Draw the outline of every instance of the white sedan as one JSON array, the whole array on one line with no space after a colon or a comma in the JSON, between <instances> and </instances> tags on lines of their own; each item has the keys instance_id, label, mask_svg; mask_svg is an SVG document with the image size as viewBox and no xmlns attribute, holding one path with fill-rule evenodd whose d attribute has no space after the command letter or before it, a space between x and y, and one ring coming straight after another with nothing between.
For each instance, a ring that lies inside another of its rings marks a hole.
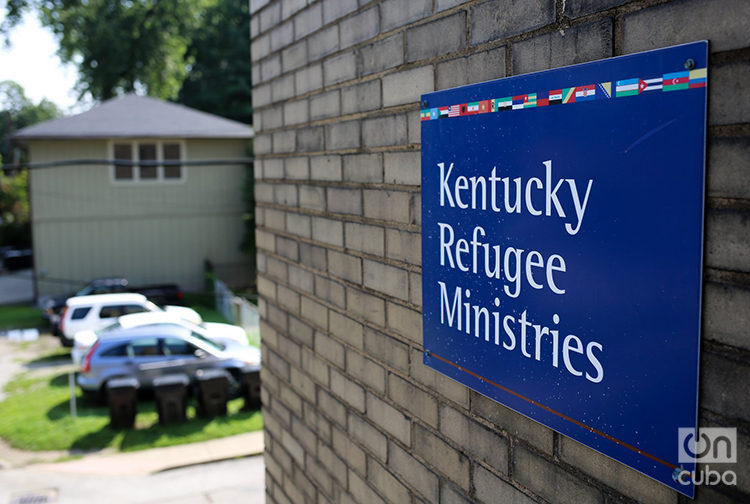
<instances>
[{"instance_id":1,"label":"white sedan","mask_svg":"<svg viewBox=\"0 0 750 504\"><path fill-rule=\"evenodd\" d=\"M246 332L240 327L231 324L204 322L197 324L179 317L175 314L167 312L145 312L120 316L115 323L99 331L84 330L75 333L73 348L71 353L73 361L76 365L80 365L84 357L99 336L105 336L108 331L148 326L162 326L178 325L191 330L200 336L220 344L233 347L240 346L249 346Z\"/></svg>"}]
</instances>

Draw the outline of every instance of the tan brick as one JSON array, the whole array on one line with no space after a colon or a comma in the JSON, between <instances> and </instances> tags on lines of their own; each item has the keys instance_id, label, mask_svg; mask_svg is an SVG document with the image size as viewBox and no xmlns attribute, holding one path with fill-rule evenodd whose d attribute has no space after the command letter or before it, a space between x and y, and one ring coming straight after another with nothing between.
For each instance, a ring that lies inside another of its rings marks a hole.
<instances>
[{"instance_id":1,"label":"tan brick","mask_svg":"<svg viewBox=\"0 0 750 504\"><path fill-rule=\"evenodd\" d=\"M346 359L346 370L351 376L365 385L374 389L382 394L385 392L385 371L383 367L353 350L347 348Z\"/></svg>"},{"instance_id":2,"label":"tan brick","mask_svg":"<svg viewBox=\"0 0 750 504\"><path fill-rule=\"evenodd\" d=\"M332 392L345 401L352 408L360 412L364 412L366 407L365 398L365 393L364 388L350 380L347 376L331 368L330 373L330 383Z\"/></svg>"},{"instance_id":3,"label":"tan brick","mask_svg":"<svg viewBox=\"0 0 750 504\"><path fill-rule=\"evenodd\" d=\"M392 468L395 473L400 475L407 484L413 488L427 500L427 502L434 503L438 502L439 484L438 477L414 457L391 440L389 443L389 451L388 466Z\"/></svg>"},{"instance_id":4,"label":"tan brick","mask_svg":"<svg viewBox=\"0 0 750 504\"><path fill-rule=\"evenodd\" d=\"M354 472L350 470L349 475L349 490L357 502L377 504L385 504L385 501L368 485L366 481L361 478Z\"/></svg>"},{"instance_id":5,"label":"tan brick","mask_svg":"<svg viewBox=\"0 0 750 504\"><path fill-rule=\"evenodd\" d=\"M363 286L403 300L408 302L408 273L406 270L371 260L363 259Z\"/></svg>"},{"instance_id":6,"label":"tan brick","mask_svg":"<svg viewBox=\"0 0 750 504\"><path fill-rule=\"evenodd\" d=\"M500 502L511 504L531 504L535 502L532 499L506 481L482 467L477 465L474 470L473 476L473 480L477 498L481 503L492 504Z\"/></svg>"},{"instance_id":7,"label":"tan brick","mask_svg":"<svg viewBox=\"0 0 750 504\"><path fill-rule=\"evenodd\" d=\"M353 288L346 288L346 302L347 310L356 316L362 317L366 320L380 326L385 326L385 305L383 300Z\"/></svg>"},{"instance_id":8,"label":"tan brick","mask_svg":"<svg viewBox=\"0 0 750 504\"><path fill-rule=\"evenodd\" d=\"M433 466L447 478L468 492L470 486L470 465L469 460L456 449L449 445L426 429L418 424L414 424L414 441L413 448L414 452Z\"/></svg>"},{"instance_id":9,"label":"tan brick","mask_svg":"<svg viewBox=\"0 0 750 504\"><path fill-rule=\"evenodd\" d=\"M404 371L408 371L409 363L409 347L393 338L372 329L366 327L365 332L365 349L372 358L380 361L396 369Z\"/></svg>"},{"instance_id":10,"label":"tan brick","mask_svg":"<svg viewBox=\"0 0 750 504\"><path fill-rule=\"evenodd\" d=\"M328 309L323 305L309 298L302 296L300 302L300 312L302 316L318 327L324 329L324 330L328 328Z\"/></svg>"},{"instance_id":11,"label":"tan brick","mask_svg":"<svg viewBox=\"0 0 750 504\"><path fill-rule=\"evenodd\" d=\"M392 302L386 303L387 317L387 327L393 330L407 339L418 344L422 344L422 318L421 313Z\"/></svg>"},{"instance_id":12,"label":"tan brick","mask_svg":"<svg viewBox=\"0 0 750 504\"><path fill-rule=\"evenodd\" d=\"M508 474L508 455L509 443L507 439L500 435L487 429L457 410L443 403L440 408L440 430L446 437L463 448L464 452L470 455L472 459L481 460L502 474Z\"/></svg>"},{"instance_id":13,"label":"tan brick","mask_svg":"<svg viewBox=\"0 0 750 504\"><path fill-rule=\"evenodd\" d=\"M343 176L345 181L355 182L378 183L383 181L383 165L382 154L358 154L354 155L347 155L343 157Z\"/></svg>"},{"instance_id":14,"label":"tan brick","mask_svg":"<svg viewBox=\"0 0 750 504\"><path fill-rule=\"evenodd\" d=\"M423 353L416 349L412 349L410 363L410 376L417 381L429 389L435 391L440 391L440 395L449 400L453 401L466 408L469 406L469 390L466 386L448 378L423 364Z\"/></svg>"},{"instance_id":15,"label":"tan brick","mask_svg":"<svg viewBox=\"0 0 750 504\"><path fill-rule=\"evenodd\" d=\"M311 238L312 234L312 228L310 216L294 213L286 213L286 230L290 233L305 238Z\"/></svg>"},{"instance_id":16,"label":"tan brick","mask_svg":"<svg viewBox=\"0 0 750 504\"><path fill-rule=\"evenodd\" d=\"M364 224L349 222L344 223L345 243L346 248L383 257L385 246L385 233L383 228Z\"/></svg>"},{"instance_id":17,"label":"tan brick","mask_svg":"<svg viewBox=\"0 0 750 504\"><path fill-rule=\"evenodd\" d=\"M380 464L372 460L368 465L368 480L380 493L384 495L388 502L401 503L409 502L410 498L410 493L406 486L393 475L393 474Z\"/></svg>"},{"instance_id":18,"label":"tan brick","mask_svg":"<svg viewBox=\"0 0 750 504\"><path fill-rule=\"evenodd\" d=\"M342 285L322 277L316 276L315 279L315 292L317 296L339 307L343 308L345 304L346 289Z\"/></svg>"},{"instance_id":19,"label":"tan brick","mask_svg":"<svg viewBox=\"0 0 750 504\"><path fill-rule=\"evenodd\" d=\"M355 348L362 349L364 344L364 328L361 324L335 311L331 310L329 316L330 333Z\"/></svg>"},{"instance_id":20,"label":"tan brick","mask_svg":"<svg viewBox=\"0 0 750 504\"><path fill-rule=\"evenodd\" d=\"M318 451L318 458L324 466L328 468L330 473L337 481L345 486L347 485L347 464L338 456L334 452L329 446L319 442ZM348 450L343 450L338 454L343 456L346 461L354 460ZM336 433L341 432L334 428L334 443L337 438Z\"/></svg>"},{"instance_id":21,"label":"tan brick","mask_svg":"<svg viewBox=\"0 0 750 504\"><path fill-rule=\"evenodd\" d=\"M336 453L342 457L347 461L347 465L362 475L366 475L366 455L363 450L353 443L349 434L334 427L332 431L333 447ZM346 476L345 473L341 476Z\"/></svg>"},{"instance_id":22,"label":"tan brick","mask_svg":"<svg viewBox=\"0 0 750 504\"><path fill-rule=\"evenodd\" d=\"M360 285L362 281L362 270L361 259L353 256L336 251L329 250L328 255L329 273L340 278Z\"/></svg>"},{"instance_id":23,"label":"tan brick","mask_svg":"<svg viewBox=\"0 0 750 504\"><path fill-rule=\"evenodd\" d=\"M367 417L392 437L400 441L408 447L411 443L411 421L397 409L371 393L367 393L366 401Z\"/></svg>"},{"instance_id":24,"label":"tan brick","mask_svg":"<svg viewBox=\"0 0 750 504\"><path fill-rule=\"evenodd\" d=\"M409 193L400 191L391 191L379 189L377 190L363 190L364 206L364 216L368 218L395 222L410 223L410 200Z\"/></svg>"},{"instance_id":25,"label":"tan brick","mask_svg":"<svg viewBox=\"0 0 750 504\"><path fill-rule=\"evenodd\" d=\"M340 426L345 427L347 420L347 410L345 405L326 391L319 388L318 391L318 404L320 411L334 422L338 423Z\"/></svg>"},{"instance_id":26,"label":"tan brick","mask_svg":"<svg viewBox=\"0 0 750 504\"><path fill-rule=\"evenodd\" d=\"M308 349L303 348L301 352L301 361L302 369L315 379L319 383L325 386L329 386L329 368L328 364L312 351Z\"/></svg>"},{"instance_id":27,"label":"tan brick","mask_svg":"<svg viewBox=\"0 0 750 504\"><path fill-rule=\"evenodd\" d=\"M389 397L402 408L410 413L425 423L435 428L438 428L438 403L435 398L412 383L393 373L389 373L388 378L388 383Z\"/></svg>"},{"instance_id":28,"label":"tan brick","mask_svg":"<svg viewBox=\"0 0 750 504\"><path fill-rule=\"evenodd\" d=\"M355 414L349 414L349 433L354 441L358 442L377 458L382 461L385 461L387 457L387 440L386 436L371 424Z\"/></svg>"},{"instance_id":29,"label":"tan brick","mask_svg":"<svg viewBox=\"0 0 750 504\"><path fill-rule=\"evenodd\" d=\"M553 452L553 431L546 427L525 417L502 405L480 394L472 392L471 405L471 412L493 423L513 437L521 439L550 454Z\"/></svg>"},{"instance_id":30,"label":"tan brick","mask_svg":"<svg viewBox=\"0 0 750 504\"><path fill-rule=\"evenodd\" d=\"M554 464L518 445L514 450L513 471L514 479L533 492L551 502L574 502L578 504L601 504L602 496L599 490L588 485L582 480L576 477Z\"/></svg>"},{"instance_id":31,"label":"tan brick","mask_svg":"<svg viewBox=\"0 0 750 504\"><path fill-rule=\"evenodd\" d=\"M345 351L344 346L334 340L327 335L321 332L316 332L315 337L315 345L314 349L316 353L320 355L328 361L342 369L345 367Z\"/></svg>"},{"instance_id":32,"label":"tan brick","mask_svg":"<svg viewBox=\"0 0 750 504\"><path fill-rule=\"evenodd\" d=\"M619 492L637 501L657 504L662 503L668 503L675 504L678 500L678 494L667 487L620 463L565 436L560 436L559 454L562 460L580 469L589 475L615 489Z\"/></svg>"},{"instance_id":33,"label":"tan brick","mask_svg":"<svg viewBox=\"0 0 750 504\"><path fill-rule=\"evenodd\" d=\"M341 221L319 217L312 217L312 238L317 241L331 245L343 247L344 243L343 224Z\"/></svg>"}]
</instances>

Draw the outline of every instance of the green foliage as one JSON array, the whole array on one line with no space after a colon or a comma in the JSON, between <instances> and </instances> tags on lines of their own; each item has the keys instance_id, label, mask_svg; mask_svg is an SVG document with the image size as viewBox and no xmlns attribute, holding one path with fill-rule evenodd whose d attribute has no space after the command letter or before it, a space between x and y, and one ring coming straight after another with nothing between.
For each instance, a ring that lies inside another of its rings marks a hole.
<instances>
[{"instance_id":1,"label":"green foliage","mask_svg":"<svg viewBox=\"0 0 750 504\"><path fill-rule=\"evenodd\" d=\"M68 375L64 373L50 377L38 378L20 377L9 383L5 390L9 396L0 405L0 436L16 448L30 450L86 450L110 448L120 451L132 451L157 447L163 447L208 440L262 429L262 419L260 411L241 411L243 399L236 399L228 402L228 416L209 420L196 417L194 404L188 406L188 422L160 427L154 401L150 399L139 399L135 430L115 431L109 428L109 411L107 407L88 402L77 392L78 417L74 419L70 416Z\"/></svg>"},{"instance_id":2,"label":"green foliage","mask_svg":"<svg viewBox=\"0 0 750 504\"><path fill-rule=\"evenodd\" d=\"M7 80L0 82L0 157L3 162L10 164L14 162L14 153L11 146L10 137L18 130L34 124L61 116L62 112L55 104L45 99L36 104L26 96L23 87L15 82ZM16 161L25 162L25 154L21 152L21 158Z\"/></svg>"},{"instance_id":3,"label":"green foliage","mask_svg":"<svg viewBox=\"0 0 750 504\"><path fill-rule=\"evenodd\" d=\"M180 91L178 101L190 107L248 124L252 123L250 46L249 41L250 22L249 1L218 0L216 4L206 9L202 16L199 28L192 34L192 40L187 52L187 58L191 63L189 71Z\"/></svg>"},{"instance_id":4,"label":"green foliage","mask_svg":"<svg viewBox=\"0 0 750 504\"><path fill-rule=\"evenodd\" d=\"M60 0L10 0L6 6L6 19L2 27L6 33L17 23L24 11L33 9L39 12L42 24L51 29L58 39L60 47L58 53L63 61L77 64L79 71L78 91L82 97L87 91L95 100L106 100L123 93L140 92L165 99L176 98L188 70L187 49L193 34L200 26L202 14L216 0L126 0L116 1Z\"/></svg>"}]
</instances>

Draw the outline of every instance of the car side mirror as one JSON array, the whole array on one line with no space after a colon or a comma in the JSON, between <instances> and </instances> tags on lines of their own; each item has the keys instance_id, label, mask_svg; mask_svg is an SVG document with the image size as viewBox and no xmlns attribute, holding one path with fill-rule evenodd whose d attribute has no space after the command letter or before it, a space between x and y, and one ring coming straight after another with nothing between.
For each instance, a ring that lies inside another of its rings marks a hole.
<instances>
[{"instance_id":1,"label":"car side mirror","mask_svg":"<svg viewBox=\"0 0 750 504\"><path fill-rule=\"evenodd\" d=\"M194 353L195 356L200 359L206 358L208 354L203 350L201 349L196 349Z\"/></svg>"}]
</instances>

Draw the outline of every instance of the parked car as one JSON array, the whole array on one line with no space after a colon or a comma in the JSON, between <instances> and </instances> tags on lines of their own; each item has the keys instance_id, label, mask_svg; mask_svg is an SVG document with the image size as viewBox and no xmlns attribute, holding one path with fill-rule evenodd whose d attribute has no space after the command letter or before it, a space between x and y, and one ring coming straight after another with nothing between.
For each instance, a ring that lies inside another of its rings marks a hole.
<instances>
[{"instance_id":1,"label":"parked car","mask_svg":"<svg viewBox=\"0 0 750 504\"><path fill-rule=\"evenodd\" d=\"M161 308L149 300L142 294L128 293L118 293L87 296L73 297L68 300L60 320L59 329L61 343L65 346L72 346L75 333L84 330L99 330L112 324L122 315L145 312L168 312L196 323L202 323L200 315L191 308L179 306L167 306Z\"/></svg>"},{"instance_id":2,"label":"parked car","mask_svg":"<svg viewBox=\"0 0 750 504\"><path fill-rule=\"evenodd\" d=\"M98 338L106 337L109 333L116 332L121 330L149 326L156 332L163 328L168 328L175 325L184 327L214 342L222 344L238 344L242 346L248 346L247 334L242 328L231 324L203 322L198 324L180 317L170 312L144 312L120 316L116 322L98 331L90 330L77 331L74 336L73 348L71 353L74 364L79 365L85 355Z\"/></svg>"},{"instance_id":3,"label":"parked car","mask_svg":"<svg viewBox=\"0 0 750 504\"><path fill-rule=\"evenodd\" d=\"M77 383L86 395L100 398L104 396L107 381L122 377L136 377L141 389L151 389L155 378L166 374L185 373L194 384L197 371L203 369L225 369L231 376L230 386L231 392L237 393L241 382L239 373L260 372L261 354L259 349L248 345L216 343L189 329L178 325L160 326L146 326L113 330L97 340L83 359L81 371L77 377Z\"/></svg>"},{"instance_id":4,"label":"parked car","mask_svg":"<svg viewBox=\"0 0 750 504\"><path fill-rule=\"evenodd\" d=\"M41 303L44 317L48 320L53 333L59 335L59 324L62 313L69 298L73 297L113 293L124 293L129 292L142 294L157 305L179 305L183 304L184 294L176 284L160 284L141 286L131 286L125 277L104 277L94 279L77 291L59 296L48 298Z\"/></svg>"}]
</instances>

